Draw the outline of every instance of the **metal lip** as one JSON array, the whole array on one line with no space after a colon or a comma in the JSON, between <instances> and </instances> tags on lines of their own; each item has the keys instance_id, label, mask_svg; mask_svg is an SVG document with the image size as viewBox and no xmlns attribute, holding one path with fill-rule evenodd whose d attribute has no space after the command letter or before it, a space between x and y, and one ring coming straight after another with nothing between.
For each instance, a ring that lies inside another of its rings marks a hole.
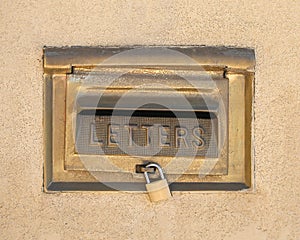
<instances>
[{"instance_id":1,"label":"metal lip","mask_svg":"<svg viewBox=\"0 0 300 240\"><path fill-rule=\"evenodd\" d=\"M254 49L248 48L241 48L218 46L210 47L212 46L195 46L191 45L185 46L155 46L157 45L143 46L136 45L134 46L92 46L88 47L72 46L68 46L60 48L56 47L49 47L45 46L43 49L44 57L44 69L46 73L71 73L73 67L95 67L109 57L127 50L142 48L146 49L165 48L178 51L194 59L197 65L206 66L221 66L225 68L241 70L252 72L254 71L255 63L255 54ZM163 61L158 64L154 62L148 65L155 66L164 65ZM176 66L180 66L175 62L170 65ZM171 64L166 62L165 64Z\"/></svg>"},{"instance_id":2,"label":"metal lip","mask_svg":"<svg viewBox=\"0 0 300 240\"><path fill-rule=\"evenodd\" d=\"M98 182L52 182L47 186L46 193L65 192L84 192L105 191L109 191L113 192L120 191L113 188L114 185L122 188L122 191L126 192L128 191L135 192L139 192L146 193L145 183L138 183L122 182L110 183L111 188L104 183ZM246 184L241 182L229 183L214 183L210 182L200 183L190 182L188 183L173 183L169 185L171 191L179 192L184 191L196 192L201 191L215 192L232 191L243 191L246 189L251 189Z\"/></svg>"}]
</instances>

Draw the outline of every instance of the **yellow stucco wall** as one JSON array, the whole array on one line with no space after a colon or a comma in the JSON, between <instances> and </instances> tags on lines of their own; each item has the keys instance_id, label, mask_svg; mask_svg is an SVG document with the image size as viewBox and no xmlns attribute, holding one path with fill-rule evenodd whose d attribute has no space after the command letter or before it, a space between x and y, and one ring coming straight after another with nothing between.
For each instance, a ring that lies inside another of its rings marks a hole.
<instances>
[{"instance_id":1,"label":"yellow stucco wall","mask_svg":"<svg viewBox=\"0 0 300 240\"><path fill-rule=\"evenodd\" d=\"M233 1L145 1L66 1L0 0L0 124L1 128L0 135L0 239L187 239L259 239L300 239L299 187L300 125L300 79L299 75L300 37L300 1ZM155 205L151 204L145 195L122 193L82 193L46 194L42 192L43 176L43 91L42 46L47 45L57 46L72 45L136 45L185 45L223 45L255 48L256 59L254 143L255 147L255 193L232 192L228 193L175 193L173 200Z\"/></svg>"}]
</instances>

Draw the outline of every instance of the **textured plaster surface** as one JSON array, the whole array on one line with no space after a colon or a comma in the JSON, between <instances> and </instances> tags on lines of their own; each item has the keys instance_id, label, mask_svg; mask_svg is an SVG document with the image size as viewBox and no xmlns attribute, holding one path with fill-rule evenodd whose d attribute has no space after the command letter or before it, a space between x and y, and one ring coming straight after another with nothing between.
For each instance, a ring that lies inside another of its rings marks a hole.
<instances>
[{"instance_id":1,"label":"textured plaster surface","mask_svg":"<svg viewBox=\"0 0 300 240\"><path fill-rule=\"evenodd\" d=\"M0 0L0 127L0 239L196 239L256 239L260 240L271 239L300 239L299 204L300 112L300 74L299 67L300 45L300 1L220 1L216 0L204 1L64 1ZM82 193L46 194L42 192L43 178L43 109L42 46L47 45L57 46L72 45L135 45L154 45L224 45L255 48L256 53L255 112L254 132L255 140L255 192L249 193L234 192L226 193L174 193L174 199L161 204L151 204L144 194L112 193Z\"/></svg>"}]
</instances>

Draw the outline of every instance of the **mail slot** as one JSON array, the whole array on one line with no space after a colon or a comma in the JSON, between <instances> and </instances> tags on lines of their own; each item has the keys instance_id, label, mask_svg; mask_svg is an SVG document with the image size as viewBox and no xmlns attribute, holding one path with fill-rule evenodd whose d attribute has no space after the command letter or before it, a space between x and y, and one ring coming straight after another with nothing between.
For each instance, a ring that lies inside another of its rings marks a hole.
<instances>
[{"instance_id":1,"label":"mail slot","mask_svg":"<svg viewBox=\"0 0 300 240\"><path fill-rule=\"evenodd\" d=\"M163 168L173 191L198 190L238 190L252 187L251 137L252 109L252 90L254 75L254 54L252 49L239 49L220 47L110 47L100 48L84 47L54 48L46 47L44 51L45 107L45 191L88 191L111 190L144 191L144 175L136 171L137 166L151 162L159 163Z\"/></svg>"},{"instance_id":2,"label":"mail slot","mask_svg":"<svg viewBox=\"0 0 300 240\"><path fill-rule=\"evenodd\" d=\"M113 110L98 110L96 111L83 111L77 116L75 149L77 154L99 155L112 155L153 156L169 156L173 157L180 151L181 156L189 156L193 154L204 157L205 156L217 158L219 154L218 147L217 119L216 115L212 113L202 112L191 113L187 112L174 112L166 110L160 112L148 110L137 110L133 112L126 110L119 110L112 119ZM197 123L193 125L189 120L195 116ZM177 116L178 116L184 125L180 125ZM88 133L85 129L89 129Z\"/></svg>"}]
</instances>

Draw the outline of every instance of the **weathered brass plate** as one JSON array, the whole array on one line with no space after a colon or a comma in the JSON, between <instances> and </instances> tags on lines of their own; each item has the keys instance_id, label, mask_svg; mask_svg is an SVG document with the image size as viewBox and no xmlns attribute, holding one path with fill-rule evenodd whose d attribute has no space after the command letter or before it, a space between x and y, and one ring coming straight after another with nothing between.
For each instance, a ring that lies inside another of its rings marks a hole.
<instances>
[{"instance_id":1,"label":"weathered brass plate","mask_svg":"<svg viewBox=\"0 0 300 240\"><path fill-rule=\"evenodd\" d=\"M45 191L89 191L108 190L145 191L143 174L136 172L136 166L149 162L157 162L162 166L173 191L200 190L238 190L252 187L251 137L252 105L254 70L254 53L251 49L216 47L130 47L126 48L114 47L77 47L59 48L45 47L44 52L45 107L44 117L45 135Z\"/></svg>"},{"instance_id":2,"label":"weathered brass plate","mask_svg":"<svg viewBox=\"0 0 300 240\"><path fill-rule=\"evenodd\" d=\"M198 128L190 124L189 113L183 112L176 112L176 115L169 111L157 112L147 110L147 111L138 110L131 115L129 111L120 110L115 117L116 124L113 124L112 111L106 110L89 113L86 111L81 112L77 117L75 150L75 154L97 155L121 155L126 156L129 154L133 156L152 156L154 151L158 153L154 154L159 158L162 156L174 157L178 152L179 145L182 145L182 157L191 156L195 147L195 151L194 155L197 156L216 158L218 157L217 118L215 115L211 116L207 113L196 114ZM185 139L177 134L182 130L186 135ZM214 135L212 129L212 125L216 126L216 131ZM119 141L113 141L112 137L119 137ZM184 124L183 126L179 127L179 120ZM102 151L100 152L98 147L102 147ZM134 143L139 147L135 147ZM179 119L175 116L179 116Z\"/></svg>"}]
</instances>

